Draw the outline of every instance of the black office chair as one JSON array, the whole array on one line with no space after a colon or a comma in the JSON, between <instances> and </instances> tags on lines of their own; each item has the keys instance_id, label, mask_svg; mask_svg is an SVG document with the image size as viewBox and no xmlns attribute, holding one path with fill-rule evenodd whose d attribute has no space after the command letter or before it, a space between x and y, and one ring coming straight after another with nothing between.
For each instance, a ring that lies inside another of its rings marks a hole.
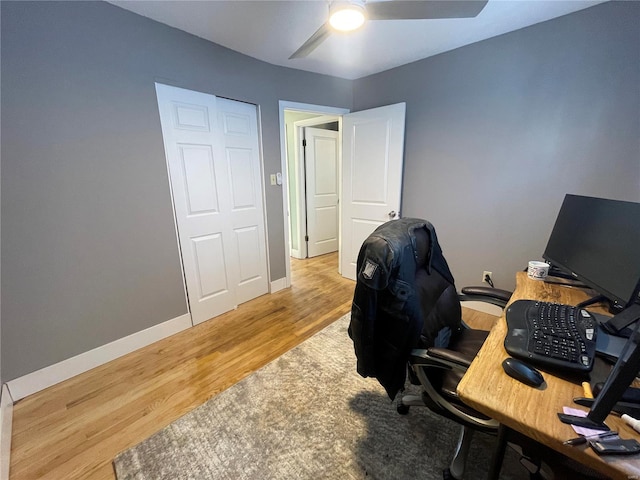
<instances>
[{"instance_id":1,"label":"black office chair","mask_svg":"<svg viewBox=\"0 0 640 480\"><path fill-rule=\"evenodd\" d=\"M456 291L453 278L440 248L433 226L425 220L408 218L387 222L376 229L365 241L360 250L357 263L357 282L354 297L349 334L353 340L358 362L358 372L363 376L376 377L384 387L392 401L404 388L408 368L410 380L422 387L421 395L400 396L397 402L398 413L407 414L410 406L424 406L462 425L462 432L453 461L444 472L445 477L461 478L473 431L497 432L499 423L464 404L457 396L456 386L487 337L488 332L469 328L461 319L461 301L482 301L504 308L512 293L488 287L466 287L460 296Z\"/></svg>"}]
</instances>

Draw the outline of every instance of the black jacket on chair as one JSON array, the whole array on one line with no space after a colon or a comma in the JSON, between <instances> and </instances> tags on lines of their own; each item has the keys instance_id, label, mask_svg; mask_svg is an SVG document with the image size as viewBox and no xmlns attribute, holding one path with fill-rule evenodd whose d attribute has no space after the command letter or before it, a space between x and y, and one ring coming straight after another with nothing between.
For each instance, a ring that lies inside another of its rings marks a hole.
<instances>
[{"instance_id":1,"label":"black jacket on chair","mask_svg":"<svg viewBox=\"0 0 640 480\"><path fill-rule=\"evenodd\" d=\"M460 330L460 305L453 278L438 242L433 226L425 220L406 218L387 222L380 226L365 240L359 252L357 263L357 282L353 299L349 334L353 341L357 360L357 372L364 377L376 377L391 399L404 388L407 362L412 348L426 348L432 346L446 347L451 334ZM420 288L422 303L418 301L415 288Z\"/></svg>"}]
</instances>

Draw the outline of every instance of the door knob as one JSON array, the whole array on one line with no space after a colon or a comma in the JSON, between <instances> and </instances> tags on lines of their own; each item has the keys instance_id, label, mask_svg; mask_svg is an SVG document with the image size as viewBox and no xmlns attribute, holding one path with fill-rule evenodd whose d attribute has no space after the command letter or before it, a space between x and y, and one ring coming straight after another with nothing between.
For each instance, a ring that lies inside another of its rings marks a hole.
<instances>
[{"instance_id":1,"label":"door knob","mask_svg":"<svg viewBox=\"0 0 640 480\"><path fill-rule=\"evenodd\" d=\"M396 216L397 215L395 211L393 211L393 210L389 212L388 215L390 219L394 219Z\"/></svg>"}]
</instances>

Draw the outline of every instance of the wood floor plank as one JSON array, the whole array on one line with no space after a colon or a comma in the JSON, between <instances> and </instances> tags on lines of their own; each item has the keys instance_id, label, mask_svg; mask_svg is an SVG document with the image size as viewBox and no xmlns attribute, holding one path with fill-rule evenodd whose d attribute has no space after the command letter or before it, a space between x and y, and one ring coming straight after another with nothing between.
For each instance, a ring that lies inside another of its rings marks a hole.
<instances>
[{"instance_id":1,"label":"wood floor plank","mask_svg":"<svg viewBox=\"0 0 640 480\"><path fill-rule=\"evenodd\" d=\"M292 260L292 287L245 303L233 311L148 346L17 402L14 406L10 480L56 479L84 479L111 480L115 478L111 462L116 454L138 443L316 333L349 311L355 283L339 276L337 253L305 260Z\"/></svg>"}]
</instances>

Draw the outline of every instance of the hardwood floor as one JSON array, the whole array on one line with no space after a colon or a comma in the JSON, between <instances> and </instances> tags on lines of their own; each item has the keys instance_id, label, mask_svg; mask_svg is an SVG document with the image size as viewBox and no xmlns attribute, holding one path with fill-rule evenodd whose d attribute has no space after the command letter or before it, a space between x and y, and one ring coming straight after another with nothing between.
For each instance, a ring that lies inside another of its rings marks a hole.
<instances>
[{"instance_id":1,"label":"hardwood floor","mask_svg":"<svg viewBox=\"0 0 640 480\"><path fill-rule=\"evenodd\" d=\"M115 479L111 461L116 454L138 443L257 369L295 346L349 311L355 283L339 276L337 272L337 253L306 260L292 260L292 287L273 294L268 294L242 305L238 309L184 331L17 402L14 406L10 480L55 479Z\"/></svg>"}]
</instances>

